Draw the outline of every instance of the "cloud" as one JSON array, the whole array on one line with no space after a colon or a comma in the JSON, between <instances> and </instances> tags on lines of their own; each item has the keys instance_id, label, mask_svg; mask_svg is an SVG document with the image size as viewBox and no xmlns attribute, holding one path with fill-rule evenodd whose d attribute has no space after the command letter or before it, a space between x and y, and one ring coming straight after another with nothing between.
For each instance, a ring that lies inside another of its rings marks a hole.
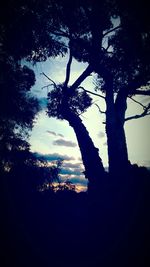
<instances>
[{"instance_id":1,"label":"cloud","mask_svg":"<svg viewBox=\"0 0 150 267\"><path fill-rule=\"evenodd\" d=\"M78 193L82 192L86 192L87 190L87 185L76 184L76 192Z\"/></svg>"},{"instance_id":2,"label":"cloud","mask_svg":"<svg viewBox=\"0 0 150 267\"><path fill-rule=\"evenodd\" d=\"M81 176L82 175L83 177L83 172L82 174L83 170L81 169L72 169L62 168L61 173L61 174L68 175L72 175Z\"/></svg>"},{"instance_id":3,"label":"cloud","mask_svg":"<svg viewBox=\"0 0 150 267\"><path fill-rule=\"evenodd\" d=\"M71 157L69 156L56 153L48 154L44 154L36 152L33 153L36 158L45 160L49 161L53 161L56 160L61 159L69 161L76 159L73 157Z\"/></svg>"},{"instance_id":4,"label":"cloud","mask_svg":"<svg viewBox=\"0 0 150 267\"><path fill-rule=\"evenodd\" d=\"M65 136L61 134L57 134L57 136L63 137Z\"/></svg>"},{"instance_id":5,"label":"cloud","mask_svg":"<svg viewBox=\"0 0 150 267\"><path fill-rule=\"evenodd\" d=\"M84 186L82 185L87 186L88 182L88 180L84 178L74 177L71 179L69 179L72 183L80 185Z\"/></svg>"},{"instance_id":6,"label":"cloud","mask_svg":"<svg viewBox=\"0 0 150 267\"><path fill-rule=\"evenodd\" d=\"M150 168L150 160L143 160L139 165L137 162L138 165L143 166Z\"/></svg>"},{"instance_id":7,"label":"cloud","mask_svg":"<svg viewBox=\"0 0 150 267\"><path fill-rule=\"evenodd\" d=\"M75 163L67 162L63 162L62 166L61 175L64 177L68 176L67 177L67 178L72 179L76 177L80 178L81 179L85 178L84 177L84 173L83 175L84 169L81 163Z\"/></svg>"},{"instance_id":8,"label":"cloud","mask_svg":"<svg viewBox=\"0 0 150 267\"><path fill-rule=\"evenodd\" d=\"M51 162L59 159L63 159L69 162L63 162L62 168L61 170L60 177L62 182L68 180L75 184L76 188L78 192L82 191L86 191L87 187L88 180L86 179L83 173L83 168L81 163L72 163L68 161L75 160L75 158L64 155L58 153L48 154L44 154L36 152L32 153L35 155L37 159L47 160L47 161Z\"/></svg>"},{"instance_id":9,"label":"cloud","mask_svg":"<svg viewBox=\"0 0 150 267\"><path fill-rule=\"evenodd\" d=\"M67 180L71 181L72 183L76 185L76 184L84 186L87 186L88 182L88 180L83 176L85 175L79 175L81 176L77 175L74 175L76 174L69 176L66 174L62 174L61 172L60 176L62 181L63 182Z\"/></svg>"},{"instance_id":10,"label":"cloud","mask_svg":"<svg viewBox=\"0 0 150 267\"><path fill-rule=\"evenodd\" d=\"M77 145L77 144L71 141L69 141L62 139L58 139L54 141L53 144L54 145L62 146L71 147L76 147Z\"/></svg>"},{"instance_id":11,"label":"cloud","mask_svg":"<svg viewBox=\"0 0 150 267\"><path fill-rule=\"evenodd\" d=\"M81 163L76 163L64 162L63 165L64 168L72 168L70 169L75 168L80 168L81 170L81 164L83 163L79 162Z\"/></svg>"},{"instance_id":12,"label":"cloud","mask_svg":"<svg viewBox=\"0 0 150 267\"><path fill-rule=\"evenodd\" d=\"M53 131L51 131L47 130L47 133L51 134L49 135L57 136L57 134Z\"/></svg>"},{"instance_id":13,"label":"cloud","mask_svg":"<svg viewBox=\"0 0 150 267\"><path fill-rule=\"evenodd\" d=\"M57 135L57 133L53 131L47 130L47 134L48 133L51 135L56 136L65 137L63 135L59 133Z\"/></svg>"},{"instance_id":14,"label":"cloud","mask_svg":"<svg viewBox=\"0 0 150 267\"><path fill-rule=\"evenodd\" d=\"M105 137L105 135L101 130L98 134L98 137L101 138Z\"/></svg>"},{"instance_id":15,"label":"cloud","mask_svg":"<svg viewBox=\"0 0 150 267\"><path fill-rule=\"evenodd\" d=\"M64 179L68 179L69 177L69 180L75 178L75 177L79 179L83 179L84 177L84 173L83 175L84 168L83 168L81 163L75 163L67 162L63 162L62 168L61 171L61 177Z\"/></svg>"}]
</instances>

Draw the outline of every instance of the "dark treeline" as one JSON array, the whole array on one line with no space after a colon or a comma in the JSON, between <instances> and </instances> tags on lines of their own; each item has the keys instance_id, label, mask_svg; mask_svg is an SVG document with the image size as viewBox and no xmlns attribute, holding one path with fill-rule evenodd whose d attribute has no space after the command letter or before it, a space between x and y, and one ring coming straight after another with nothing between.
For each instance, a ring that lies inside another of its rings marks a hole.
<instances>
[{"instance_id":1,"label":"dark treeline","mask_svg":"<svg viewBox=\"0 0 150 267\"><path fill-rule=\"evenodd\" d=\"M150 182L150 175L147 169L134 165L131 170L132 176L128 177L129 180L121 186L109 181L102 188L98 195L91 195L86 192L77 193L73 190L66 189L62 189L55 192L51 189L38 192L31 182L32 176L31 172L23 174L17 175L7 175L4 177L5 181L5 187L1 193L1 253L2 251L1 262L2 266L13 266L17 267L24 266L123 266L149 266L149 224L150 220L149 209L150 198L149 194Z\"/></svg>"},{"instance_id":2,"label":"dark treeline","mask_svg":"<svg viewBox=\"0 0 150 267\"><path fill-rule=\"evenodd\" d=\"M1 222L0 226L1 238L1 266L27 267L32 266L117 266L149 266L150 262L149 248L150 228L150 217L149 213L150 197L150 173L146 168L130 164L128 154L124 129L124 123L130 119L137 119L148 115L150 105L144 106L141 114L126 118L127 98L132 98L136 95L144 95L149 96L150 64L149 54L150 42L150 30L149 15L146 1L140 1L135 4L125 1L114 0L94 1L86 0L73 2L57 0L33 1L13 1L1 2L0 11L0 196ZM48 101L47 114L58 119L66 120L75 132L80 150L85 170L85 176L88 180L88 188L87 192L76 193L75 186L68 181L63 185L60 180L61 161L57 161L53 166L49 166L48 162L38 158L30 150L28 138L40 110L38 100L31 95L30 90L35 83L35 73L23 63L22 58L34 64L59 55L64 56L68 53L68 58L64 83L58 85L48 77L51 89L48 95ZM109 162L109 173L105 172L102 160L89 134L80 117L93 103L88 91L80 85L92 73L96 73L97 94L106 101L106 128ZM72 85L69 86L72 58L88 64L85 70ZM54 181L58 183L57 190L53 185Z\"/></svg>"}]
</instances>

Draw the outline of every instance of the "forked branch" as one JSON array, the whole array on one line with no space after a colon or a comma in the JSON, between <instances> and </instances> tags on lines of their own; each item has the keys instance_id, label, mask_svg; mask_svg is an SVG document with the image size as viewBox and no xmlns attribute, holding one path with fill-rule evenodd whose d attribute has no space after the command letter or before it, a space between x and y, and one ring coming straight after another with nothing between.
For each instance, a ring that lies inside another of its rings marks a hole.
<instances>
[{"instance_id":1,"label":"forked branch","mask_svg":"<svg viewBox=\"0 0 150 267\"><path fill-rule=\"evenodd\" d=\"M55 88L57 88L57 86L55 82L51 79L43 72L41 73L40 74L45 76L46 78L52 82L53 83L46 86L42 87L42 89L45 87L49 86L54 85Z\"/></svg>"},{"instance_id":2,"label":"forked branch","mask_svg":"<svg viewBox=\"0 0 150 267\"><path fill-rule=\"evenodd\" d=\"M121 25L117 26L115 28L111 29L103 34L103 37L112 32L117 30L117 29L121 28Z\"/></svg>"},{"instance_id":3,"label":"forked branch","mask_svg":"<svg viewBox=\"0 0 150 267\"><path fill-rule=\"evenodd\" d=\"M137 119L150 115L150 102L148 105L141 114L136 115L128 117L125 119L125 122L133 119Z\"/></svg>"},{"instance_id":4,"label":"forked branch","mask_svg":"<svg viewBox=\"0 0 150 267\"><path fill-rule=\"evenodd\" d=\"M128 98L129 98L134 102L138 104L144 108L142 109L148 108L140 102L136 100L132 97L128 96Z\"/></svg>"}]
</instances>

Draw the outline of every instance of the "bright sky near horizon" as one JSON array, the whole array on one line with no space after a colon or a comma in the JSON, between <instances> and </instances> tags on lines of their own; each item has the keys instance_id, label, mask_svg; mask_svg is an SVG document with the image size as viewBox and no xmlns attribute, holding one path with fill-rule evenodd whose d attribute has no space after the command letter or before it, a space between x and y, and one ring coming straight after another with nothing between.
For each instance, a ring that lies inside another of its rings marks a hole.
<instances>
[{"instance_id":1,"label":"bright sky near horizon","mask_svg":"<svg viewBox=\"0 0 150 267\"><path fill-rule=\"evenodd\" d=\"M80 189L84 189L87 183L82 173L83 169L80 152L77 143L75 134L73 130L66 121L61 121L54 118L49 118L46 114L46 103L47 89L42 89L43 86L50 84L50 81L39 73L43 72L56 83L60 83L64 82L67 61L67 57L57 57L54 59L49 59L45 62L36 64L36 66L32 67L36 75L36 83L32 89L32 93L39 98L42 109L38 116L30 137L31 151L44 155L48 160L54 160L60 157L65 159L63 164L62 175L63 179L70 178L71 181L79 185ZM150 116L136 120L132 120L125 123L125 129L128 147L129 159L132 163L136 163L140 165L150 166ZM98 147L100 155L103 161L104 166L108 166L107 149L107 141L105 131L105 126L103 123L105 120L105 115L99 113L98 109L94 103L82 117L83 122L87 128L96 147ZM71 75L70 84L72 84L84 70L87 65L82 63L79 63L73 60L71 71ZM128 104L127 116L142 113L142 107L129 99ZM87 90L94 91L93 75L85 80L82 84ZM102 99L91 95L93 102L100 106L101 110L105 110L105 101ZM141 96L135 98L146 104L150 101L150 97L139 97Z\"/></svg>"}]
</instances>

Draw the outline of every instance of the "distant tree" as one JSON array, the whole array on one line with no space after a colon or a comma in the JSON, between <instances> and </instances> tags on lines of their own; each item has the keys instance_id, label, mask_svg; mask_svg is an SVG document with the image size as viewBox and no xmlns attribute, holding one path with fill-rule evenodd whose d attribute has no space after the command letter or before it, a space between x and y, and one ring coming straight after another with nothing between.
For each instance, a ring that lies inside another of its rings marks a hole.
<instances>
[{"instance_id":1,"label":"distant tree","mask_svg":"<svg viewBox=\"0 0 150 267\"><path fill-rule=\"evenodd\" d=\"M54 183L59 184L61 179L60 180L60 175L62 163L64 161L60 160L60 159L55 162L51 163L51 164L47 161L46 161L41 158L42 159L38 159L36 167L38 167L38 172L40 173L40 177L39 181L38 190L41 191L50 190L55 191L55 187Z\"/></svg>"},{"instance_id":2,"label":"distant tree","mask_svg":"<svg viewBox=\"0 0 150 267\"><path fill-rule=\"evenodd\" d=\"M31 157L27 140L29 133L33 126L36 115L39 111L39 107L37 99L33 97L30 91L31 87L35 84L35 75L33 71L26 66L22 64L20 60L22 55L16 57L17 49L17 38L11 39L13 31L14 24L19 27L21 26L16 24L16 18L13 12L18 10L16 1L7 1L0 4L0 63L0 89L1 87L0 96L0 169L2 188L6 186L7 182L6 176L12 178L14 185L18 178L24 177L23 173L25 162ZM16 42L16 48L14 45Z\"/></svg>"},{"instance_id":3,"label":"distant tree","mask_svg":"<svg viewBox=\"0 0 150 267\"><path fill-rule=\"evenodd\" d=\"M34 119L39 109L38 105L38 101L29 93L31 86L33 86L35 82L34 72L27 67L26 66L22 66L13 59L1 51L0 63L1 71L0 83L1 87L0 108L0 154L1 162L3 165L11 159L12 161L14 151L21 150L23 149L22 146L24 147L24 141L21 141L21 138L25 140L28 135L29 129L32 129Z\"/></svg>"},{"instance_id":4,"label":"distant tree","mask_svg":"<svg viewBox=\"0 0 150 267\"><path fill-rule=\"evenodd\" d=\"M76 189L76 186L70 181L68 180L64 182L60 182L55 188L56 192L59 191L68 191L66 192L70 191L68 192L73 191L73 193Z\"/></svg>"}]
</instances>

